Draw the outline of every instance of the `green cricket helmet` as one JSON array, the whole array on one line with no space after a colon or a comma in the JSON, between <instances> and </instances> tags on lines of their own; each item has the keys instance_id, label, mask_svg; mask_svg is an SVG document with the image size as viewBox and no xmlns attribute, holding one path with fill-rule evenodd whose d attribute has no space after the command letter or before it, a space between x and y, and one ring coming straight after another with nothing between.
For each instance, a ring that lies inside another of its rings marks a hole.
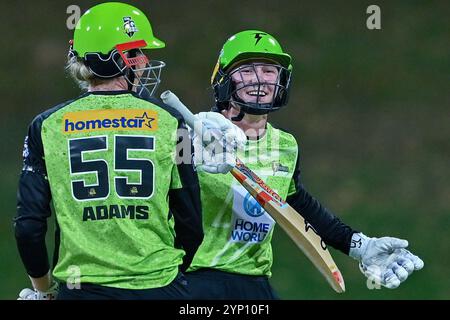
<instances>
[{"instance_id":1,"label":"green cricket helmet","mask_svg":"<svg viewBox=\"0 0 450 320\"><path fill-rule=\"evenodd\" d=\"M233 102L241 107L241 113L240 118L243 118L243 112L251 114L266 114L277 110L287 104L292 69L291 56L284 52L278 41L271 35L265 32L257 30L247 30L238 33L230 37L224 44L212 75L211 81L214 91L217 112L229 108L230 102ZM256 102L245 102L237 95L237 91L249 86L256 87L258 92L262 91L261 88L269 83L265 83L259 79L254 83L246 85L237 89L235 84L232 80L232 75L237 72L241 72L239 65L246 64L246 69L249 63L255 66L259 64L267 64L276 65L278 69L278 77L276 83L269 84L275 86L275 92L274 97L271 103L265 103L259 102L259 97Z\"/></svg>"},{"instance_id":2,"label":"green cricket helmet","mask_svg":"<svg viewBox=\"0 0 450 320\"><path fill-rule=\"evenodd\" d=\"M107 2L95 6L86 11L79 20L76 27L69 54L81 58L94 74L100 78L112 78L125 75L128 81L134 83L138 71L144 74L140 77L140 81L150 82L154 85L159 83L159 77L161 69L165 64L159 60L151 63L141 51L147 49L156 49L165 47L165 43L154 36L151 24L145 14L140 10L128 4L116 2ZM137 66L145 64L146 68L137 69ZM139 51L143 54L138 55Z\"/></svg>"}]
</instances>

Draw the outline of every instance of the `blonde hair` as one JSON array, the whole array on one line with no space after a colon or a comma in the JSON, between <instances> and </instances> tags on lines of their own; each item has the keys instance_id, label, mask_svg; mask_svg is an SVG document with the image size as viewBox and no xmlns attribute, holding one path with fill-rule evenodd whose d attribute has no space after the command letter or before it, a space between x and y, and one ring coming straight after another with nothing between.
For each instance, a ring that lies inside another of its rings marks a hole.
<instances>
[{"instance_id":1,"label":"blonde hair","mask_svg":"<svg viewBox=\"0 0 450 320\"><path fill-rule=\"evenodd\" d=\"M96 86L104 84L112 80L110 79L102 79L98 77L86 66L81 58L74 56L69 57L65 68L69 74L79 86L81 89L86 90L91 86Z\"/></svg>"}]
</instances>

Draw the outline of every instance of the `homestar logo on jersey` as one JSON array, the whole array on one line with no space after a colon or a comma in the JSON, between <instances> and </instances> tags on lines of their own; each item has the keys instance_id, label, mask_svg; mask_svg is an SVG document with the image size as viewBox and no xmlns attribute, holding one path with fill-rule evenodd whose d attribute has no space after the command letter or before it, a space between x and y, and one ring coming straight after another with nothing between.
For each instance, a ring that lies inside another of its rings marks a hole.
<instances>
[{"instance_id":1,"label":"homestar logo on jersey","mask_svg":"<svg viewBox=\"0 0 450 320\"><path fill-rule=\"evenodd\" d=\"M152 131L157 130L157 112L148 110L132 109L115 109L110 110L95 110L72 112L64 114L62 124L62 131L67 134L76 133L82 133L98 131L115 130L123 129L128 131L132 130L147 131Z\"/></svg>"}]
</instances>

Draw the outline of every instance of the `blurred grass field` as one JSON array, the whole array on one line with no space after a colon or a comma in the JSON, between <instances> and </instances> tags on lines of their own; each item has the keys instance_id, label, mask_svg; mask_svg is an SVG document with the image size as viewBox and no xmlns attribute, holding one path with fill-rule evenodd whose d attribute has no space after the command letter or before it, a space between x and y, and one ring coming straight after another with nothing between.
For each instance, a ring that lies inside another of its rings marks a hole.
<instances>
[{"instance_id":1,"label":"blurred grass field","mask_svg":"<svg viewBox=\"0 0 450 320\"><path fill-rule=\"evenodd\" d=\"M208 109L212 103L209 78L220 48L228 36L243 29L262 29L274 35L294 58L293 86L289 105L271 118L274 123L295 133L301 146L303 183L312 194L354 228L372 236L394 236L410 240L410 249L424 260L425 266L398 289L367 290L366 282L355 261L334 250L333 255L346 281L347 293L336 295L322 277L280 229L276 230L273 243L274 259L272 283L283 299L450 299L450 280L448 276L450 261L450 167L450 94L450 37L448 25L449 1L348 1L344 3L329 1L235 1L221 2L211 1L135 1L131 2L148 14L158 37L166 41L167 48L155 52L155 57L167 62L160 90L171 89L197 111ZM17 253L11 222L15 212L15 195L21 163L21 150L27 126L35 115L52 106L78 95L79 91L62 70L71 33L65 26L68 1L31 1L18 10L16 3L4 4L11 20L22 18L27 24L17 24L2 35L11 48L1 51L1 80L2 179L0 183L0 202L4 208L0 220L0 249L2 261L0 265L0 299L15 299L19 291L29 283ZM382 14L382 31L366 30L366 9L369 4L379 4ZM93 5L93 1L77 1L83 10Z\"/></svg>"}]
</instances>

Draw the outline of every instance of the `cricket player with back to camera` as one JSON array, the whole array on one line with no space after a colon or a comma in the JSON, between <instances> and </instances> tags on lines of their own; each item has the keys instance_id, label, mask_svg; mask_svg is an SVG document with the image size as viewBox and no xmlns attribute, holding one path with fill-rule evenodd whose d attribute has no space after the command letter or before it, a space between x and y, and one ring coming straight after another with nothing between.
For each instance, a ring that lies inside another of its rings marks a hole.
<instances>
[{"instance_id":1,"label":"cricket player with back to camera","mask_svg":"<svg viewBox=\"0 0 450 320\"><path fill-rule=\"evenodd\" d=\"M17 214L14 220L15 234L20 255L33 286L20 292L19 299L30 300L69 299L185 299L190 297L189 289L182 272L187 269L203 237L198 178L191 162L178 161L177 142L185 123L180 114L155 98L143 99L138 94L152 95L160 81L160 73L165 63L147 59L146 51L165 47L165 43L154 36L150 22L142 11L130 5L115 2L100 4L91 8L81 17L75 30L67 68L70 74L87 92L76 99L63 103L40 114L30 124L23 151L24 163L19 182ZM53 271L49 264L45 240L51 200L55 211L57 226ZM215 127L214 119L209 119L208 125ZM72 287L81 286L72 290L66 283L72 281ZM234 126L229 122L226 131Z\"/></svg>"}]
</instances>

